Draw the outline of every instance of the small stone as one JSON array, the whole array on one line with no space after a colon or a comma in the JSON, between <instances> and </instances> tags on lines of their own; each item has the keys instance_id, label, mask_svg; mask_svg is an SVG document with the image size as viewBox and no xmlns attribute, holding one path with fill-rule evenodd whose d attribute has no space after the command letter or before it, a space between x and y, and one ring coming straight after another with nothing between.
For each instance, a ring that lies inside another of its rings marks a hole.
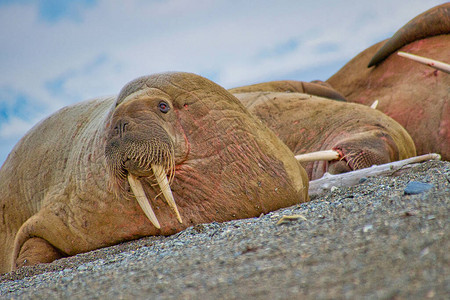
<instances>
[{"instance_id":1,"label":"small stone","mask_svg":"<svg viewBox=\"0 0 450 300\"><path fill-rule=\"evenodd\" d=\"M420 253L420 256L421 258L427 255L428 253L429 255L429 248L428 247L424 248Z\"/></svg>"},{"instance_id":2,"label":"small stone","mask_svg":"<svg viewBox=\"0 0 450 300\"><path fill-rule=\"evenodd\" d=\"M434 185L426 183L414 181L410 181L404 190L404 194L408 195L419 194L427 191L434 187Z\"/></svg>"},{"instance_id":3,"label":"small stone","mask_svg":"<svg viewBox=\"0 0 450 300\"><path fill-rule=\"evenodd\" d=\"M366 233L371 230L373 229L373 225L369 224L367 226L366 224L363 228L363 232Z\"/></svg>"},{"instance_id":4,"label":"small stone","mask_svg":"<svg viewBox=\"0 0 450 300\"><path fill-rule=\"evenodd\" d=\"M417 214L417 212L413 210L408 210L403 212L403 216L407 217L412 216L418 215Z\"/></svg>"},{"instance_id":5,"label":"small stone","mask_svg":"<svg viewBox=\"0 0 450 300\"><path fill-rule=\"evenodd\" d=\"M435 291L434 290L430 290L426 295L427 298L434 298L435 295Z\"/></svg>"},{"instance_id":6,"label":"small stone","mask_svg":"<svg viewBox=\"0 0 450 300\"><path fill-rule=\"evenodd\" d=\"M88 269L89 268L85 265L82 265L78 266L77 270L79 271L83 271Z\"/></svg>"},{"instance_id":7,"label":"small stone","mask_svg":"<svg viewBox=\"0 0 450 300\"><path fill-rule=\"evenodd\" d=\"M61 280L63 283L67 283L73 280L73 277L71 276L69 277L62 277Z\"/></svg>"},{"instance_id":8,"label":"small stone","mask_svg":"<svg viewBox=\"0 0 450 300\"><path fill-rule=\"evenodd\" d=\"M367 181L367 178L366 177L362 177L361 179L360 177L359 184L365 183L363 182Z\"/></svg>"}]
</instances>

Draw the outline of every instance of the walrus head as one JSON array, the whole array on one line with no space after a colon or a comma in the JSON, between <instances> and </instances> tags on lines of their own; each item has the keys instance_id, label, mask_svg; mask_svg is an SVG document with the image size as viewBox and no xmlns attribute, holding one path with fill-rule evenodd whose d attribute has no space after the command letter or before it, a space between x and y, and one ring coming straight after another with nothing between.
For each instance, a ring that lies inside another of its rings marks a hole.
<instances>
[{"instance_id":1,"label":"walrus head","mask_svg":"<svg viewBox=\"0 0 450 300\"><path fill-rule=\"evenodd\" d=\"M161 232L169 234L180 230L183 226L200 222L219 221L255 216L268 211L306 200L306 175L294 158L292 152L264 126L246 111L240 102L226 90L205 78L190 73L163 73L136 79L125 86L119 94L106 127L106 138L105 155L112 189L117 197L136 199L148 218L156 228L161 229L160 220L166 227ZM168 213L161 203L163 198L172 212ZM173 223L174 216L178 220L180 226ZM284 200L277 202L272 200L279 197ZM157 199L161 193L165 197ZM286 196L280 197L280 192ZM152 206L160 211L153 210Z\"/></svg>"},{"instance_id":2,"label":"walrus head","mask_svg":"<svg viewBox=\"0 0 450 300\"><path fill-rule=\"evenodd\" d=\"M331 174L338 174L351 171L371 167L369 166L383 164L399 160L399 150L396 144L390 135L386 134L383 128L375 128L372 130L366 128L367 132L356 133L349 138L345 138L337 142L332 148L340 154L340 158L329 162L327 171Z\"/></svg>"},{"instance_id":3,"label":"walrus head","mask_svg":"<svg viewBox=\"0 0 450 300\"><path fill-rule=\"evenodd\" d=\"M373 115L361 115L355 110L353 114L354 119L345 123L339 132L330 131L329 135L324 141L322 147L338 152L338 158L330 161L317 161L305 167L313 179L319 178L326 172L333 174L338 174L366 168L376 165L384 164L408 158L416 154L413 141L404 129L394 121L376 111L363 107L362 113L368 113L372 111ZM349 109L353 104L349 104ZM363 122L358 122L359 118ZM365 121L362 117L366 117Z\"/></svg>"},{"instance_id":4,"label":"walrus head","mask_svg":"<svg viewBox=\"0 0 450 300\"><path fill-rule=\"evenodd\" d=\"M179 222L183 223L179 213L170 188L170 184L175 174L175 157L174 144L177 139L175 131L170 122L174 119L170 97L160 90L153 88L146 88L147 78L143 77L135 80L126 85L119 94L107 131L107 142L105 150L109 172L112 178L111 186L116 196L130 198L134 196L149 219L159 229L160 225L149 203L139 178L148 178L158 185L165 199L175 214Z\"/></svg>"}]
</instances>

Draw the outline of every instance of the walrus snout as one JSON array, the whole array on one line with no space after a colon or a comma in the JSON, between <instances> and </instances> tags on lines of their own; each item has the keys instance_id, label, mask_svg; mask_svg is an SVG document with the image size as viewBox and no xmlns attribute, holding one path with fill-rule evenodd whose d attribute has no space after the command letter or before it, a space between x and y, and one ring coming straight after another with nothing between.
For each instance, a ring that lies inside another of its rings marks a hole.
<instances>
[{"instance_id":1,"label":"walrus snout","mask_svg":"<svg viewBox=\"0 0 450 300\"><path fill-rule=\"evenodd\" d=\"M165 130L161 127L156 125L150 126L144 130L127 130L127 126L132 127L130 123L121 121L110 130L105 149L105 153L109 170L111 176L122 181L129 172L137 176L150 176L152 173L152 165L160 165L170 172L173 172L174 158L174 148L173 143Z\"/></svg>"},{"instance_id":2,"label":"walrus snout","mask_svg":"<svg viewBox=\"0 0 450 300\"><path fill-rule=\"evenodd\" d=\"M328 169L327 171L332 174L338 174L360 169L371 167L371 166L383 164L398 160L394 153L398 153L399 152L392 147L396 147L394 142L391 137L384 135L376 139L369 139L368 136L373 134L369 132L370 133L361 134L354 139L342 141L332 148L340 154L340 159L329 162ZM381 134L375 134L377 136Z\"/></svg>"},{"instance_id":3,"label":"walrus snout","mask_svg":"<svg viewBox=\"0 0 450 300\"><path fill-rule=\"evenodd\" d=\"M124 120L120 119L121 120L118 120L114 126L113 133L121 139L127 130L127 126L129 125L129 121L128 120Z\"/></svg>"},{"instance_id":4,"label":"walrus snout","mask_svg":"<svg viewBox=\"0 0 450 300\"><path fill-rule=\"evenodd\" d=\"M157 139L135 140L126 135L121 138L121 134L116 134L120 137L116 137L107 143L105 150L109 172L111 176L113 189L116 195L122 195L129 192L125 190L127 180L133 196L135 197L143 211L154 226L159 229L160 225L158 220L152 208L140 181L140 177L148 178L155 180L161 191L167 203L174 213L179 223L183 223L171 191L169 182L173 179L175 173L174 154L174 148L172 143L168 142L164 142ZM167 179L168 175L170 179Z\"/></svg>"},{"instance_id":5,"label":"walrus snout","mask_svg":"<svg viewBox=\"0 0 450 300\"><path fill-rule=\"evenodd\" d=\"M171 138L165 129L157 123L152 121L137 125L137 121L127 117L117 118L113 118L113 122L108 132L108 136L105 151L106 159L111 180L111 185L116 196L131 196L129 192L126 188L128 182L131 192L148 218L156 228L160 228L159 220L156 217L140 181L142 177L151 179L156 181L167 203L174 213L178 221L182 224L182 220L174 200L170 187L170 182L173 178L175 173L174 152L174 147Z\"/></svg>"}]
</instances>

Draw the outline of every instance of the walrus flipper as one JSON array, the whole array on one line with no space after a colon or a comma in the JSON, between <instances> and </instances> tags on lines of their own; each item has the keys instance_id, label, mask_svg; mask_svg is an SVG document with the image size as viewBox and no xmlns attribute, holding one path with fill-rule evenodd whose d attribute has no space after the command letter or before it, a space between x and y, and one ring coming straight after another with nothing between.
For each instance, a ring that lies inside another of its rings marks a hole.
<instances>
[{"instance_id":1,"label":"walrus flipper","mask_svg":"<svg viewBox=\"0 0 450 300\"><path fill-rule=\"evenodd\" d=\"M27 240L26 241L21 248L17 258L15 259L13 269L17 269L25 266L29 266L34 265L40 263L48 263L52 262L57 259L65 257L65 256L48 242L44 239L38 237L34 237Z\"/></svg>"},{"instance_id":2,"label":"walrus flipper","mask_svg":"<svg viewBox=\"0 0 450 300\"><path fill-rule=\"evenodd\" d=\"M347 100L342 94L337 91L329 84L325 82L319 80L315 80L311 82L298 81L294 80L282 80L280 81L272 81L260 83L229 89L232 94L244 93L259 92L274 92L297 93L302 93L314 96L317 96L330 99L331 100L346 102Z\"/></svg>"},{"instance_id":3,"label":"walrus flipper","mask_svg":"<svg viewBox=\"0 0 450 300\"><path fill-rule=\"evenodd\" d=\"M448 2L430 9L419 15L410 21L395 33L374 55L368 65L369 68L380 63L397 50L405 45L418 40L433 36L450 33L450 2Z\"/></svg>"}]
</instances>

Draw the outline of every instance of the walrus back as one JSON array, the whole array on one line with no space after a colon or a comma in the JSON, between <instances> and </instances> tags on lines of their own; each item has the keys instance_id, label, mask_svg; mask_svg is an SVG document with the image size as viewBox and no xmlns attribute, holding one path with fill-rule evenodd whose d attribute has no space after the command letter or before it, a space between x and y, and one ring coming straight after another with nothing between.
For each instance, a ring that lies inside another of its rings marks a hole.
<instances>
[{"instance_id":1,"label":"walrus back","mask_svg":"<svg viewBox=\"0 0 450 300\"><path fill-rule=\"evenodd\" d=\"M382 112L357 103L346 103L300 93L286 93L256 92L252 93L234 94L248 110L262 120L268 127L276 132L278 137L296 154L303 154L299 150L306 147L311 151L319 151L327 139L334 135L340 135L346 131L355 133L359 131L363 132L376 127L389 133L398 143L399 160L416 155L414 143L407 131L397 122ZM303 124L299 141L293 124Z\"/></svg>"},{"instance_id":2,"label":"walrus back","mask_svg":"<svg viewBox=\"0 0 450 300\"><path fill-rule=\"evenodd\" d=\"M88 145L94 143L94 139L99 137L104 126L104 121L114 101L114 97L87 101L71 106L63 108L34 126L16 145L8 156L0 171L0 213L1 217L0 226L0 273L8 271L7 258L13 246L15 235L23 223L45 205L45 200L57 189L61 190L70 185L72 178L70 171L74 164L80 163L81 147L89 147Z\"/></svg>"}]
</instances>

